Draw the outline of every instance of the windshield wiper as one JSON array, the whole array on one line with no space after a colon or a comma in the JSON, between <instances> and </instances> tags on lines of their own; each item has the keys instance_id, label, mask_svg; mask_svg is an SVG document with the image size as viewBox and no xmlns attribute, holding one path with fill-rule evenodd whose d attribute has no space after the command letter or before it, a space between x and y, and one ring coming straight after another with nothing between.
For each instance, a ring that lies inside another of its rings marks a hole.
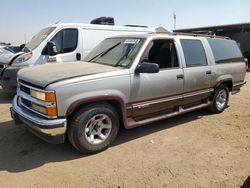
<instances>
[{"instance_id":1,"label":"windshield wiper","mask_svg":"<svg viewBox=\"0 0 250 188\"><path fill-rule=\"evenodd\" d=\"M113 46L112 46L109 48L103 51L95 56L89 60L87 61L90 62L97 58L98 57L102 57L103 56L116 47L122 43L120 42L118 43Z\"/></svg>"}]
</instances>

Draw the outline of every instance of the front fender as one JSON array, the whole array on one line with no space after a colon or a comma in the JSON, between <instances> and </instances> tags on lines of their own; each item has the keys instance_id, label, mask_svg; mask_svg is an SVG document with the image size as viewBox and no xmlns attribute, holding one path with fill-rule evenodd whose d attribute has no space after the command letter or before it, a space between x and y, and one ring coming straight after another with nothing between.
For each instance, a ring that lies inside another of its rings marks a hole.
<instances>
[{"instance_id":1,"label":"front fender","mask_svg":"<svg viewBox=\"0 0 250 188\"><path fill-rule=\"evenodd\" d=\"M79 94L75 96L71 97L65 101L66 113L65 111L66 116L68 116L73 113L75 109L85 104L90 103L101 101L114 101L118 102L120 106L122 111L126 111L126 99L124 95L121 92L117 91L110 91L106 90L108 91L97 92L92 92Z\"/></svg>"},{"instance_id":2,"label":"front fender","mask_svg":"<svg viewBox=\"0 0 250 188\"><path fill-rule=\"evenodd\" d=\"M97 92L99 93L93 92L80 94L71 98L68 99L65 104L67 104L66 116L67 117L73 113L77 108L86 104L99 102L104 101L108 101L117 102L119 105L119 109L117 109L121 114L123 122L125 127L127 127L128 123L127 119L126 100L125 96L120 92L118 91L106 91L104 92Z\"/></svg>"}]
</instances>

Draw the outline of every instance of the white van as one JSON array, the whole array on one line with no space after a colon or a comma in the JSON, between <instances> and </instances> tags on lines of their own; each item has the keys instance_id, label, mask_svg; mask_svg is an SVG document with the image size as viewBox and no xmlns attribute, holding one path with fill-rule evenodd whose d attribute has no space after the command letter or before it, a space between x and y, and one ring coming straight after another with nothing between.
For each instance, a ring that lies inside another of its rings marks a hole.
<instances>
[{"instance_id":1,"label":"white van","mask_svg":"<svg viewBox=\"0 0 250 188\"><path fill-rule=\"evenodd\" d=\"M12 90L16 88L16 78L18 70L24 67L43 64L45 63L60 62L65 62L70 61L81 60L100 42L106 38L117 35L130 34L135 34L152 32L156 32L158 28L154 28L125 26L104 25L92 24L68 23L62 23L58 24L55 24L44 28L38 33L27 43L23 49L24 53L15 58L2 72L1 76L0 83L3 89Z\"/></svg>"}]
</instances>

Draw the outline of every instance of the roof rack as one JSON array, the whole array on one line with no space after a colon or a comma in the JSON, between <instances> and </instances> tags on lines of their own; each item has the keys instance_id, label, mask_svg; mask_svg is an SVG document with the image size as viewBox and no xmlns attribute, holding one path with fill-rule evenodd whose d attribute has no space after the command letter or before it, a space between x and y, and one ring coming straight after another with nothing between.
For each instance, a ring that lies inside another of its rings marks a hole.
<instances>
[{"instance_id":1,"label":"roof rack","mask_svg":"<svg viewBox=\"0 0 250 188\"><path fill-rule=\"evenodd\" d=\"M104 17L100 17L93 19L90 23L90 24L94 24L105 25L115 25L114 18L112 17L108 17L102 16Z\"/></svg>"},{"instance_id":2,"label":"roof rack","mask_svg":"<svg viewBox=\"0 0 250 188\"><path fill-rule=\"evenodd\" d=\"M229 37L223 36L209 35L203 34L189 33L175 32L171 33L174 35L184 35L198 37L198 36L203 37L216 38L227 39L231 39Z\"/></svg>"}]
</instances>

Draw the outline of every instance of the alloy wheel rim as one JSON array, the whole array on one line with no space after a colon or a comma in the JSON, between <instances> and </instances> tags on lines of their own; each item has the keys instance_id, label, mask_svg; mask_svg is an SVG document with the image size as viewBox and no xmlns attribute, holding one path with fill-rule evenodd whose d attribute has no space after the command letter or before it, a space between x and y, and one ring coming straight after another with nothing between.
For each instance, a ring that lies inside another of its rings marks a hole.
<instances>
[{"instance_id":1,"label":"alloy wheel rim","mask_svg":"<svg viewBox=\"0 0 250 188\"><path fill-rule=\"evenodd\" d=\"M102 143L107 139L111 132L112 124L111 118L105 114L99 114L95 115L91 118L90 118L85 127L84 132L85 137L87 141L91 144L98 144Z\"/></svg>"},{"instance_id":2,"label":"alloy wheel rim","mask_svg":"<svg viewBox=\"0 0 250 188\"><path fill-rule=\"evenodd\" d=\"M225 107L227 99L227 94L225 90L223 90L225 89L221 90L218 94L216 98L216 104L218 109L221 110Z\"/></svg>"}]
</instances>

